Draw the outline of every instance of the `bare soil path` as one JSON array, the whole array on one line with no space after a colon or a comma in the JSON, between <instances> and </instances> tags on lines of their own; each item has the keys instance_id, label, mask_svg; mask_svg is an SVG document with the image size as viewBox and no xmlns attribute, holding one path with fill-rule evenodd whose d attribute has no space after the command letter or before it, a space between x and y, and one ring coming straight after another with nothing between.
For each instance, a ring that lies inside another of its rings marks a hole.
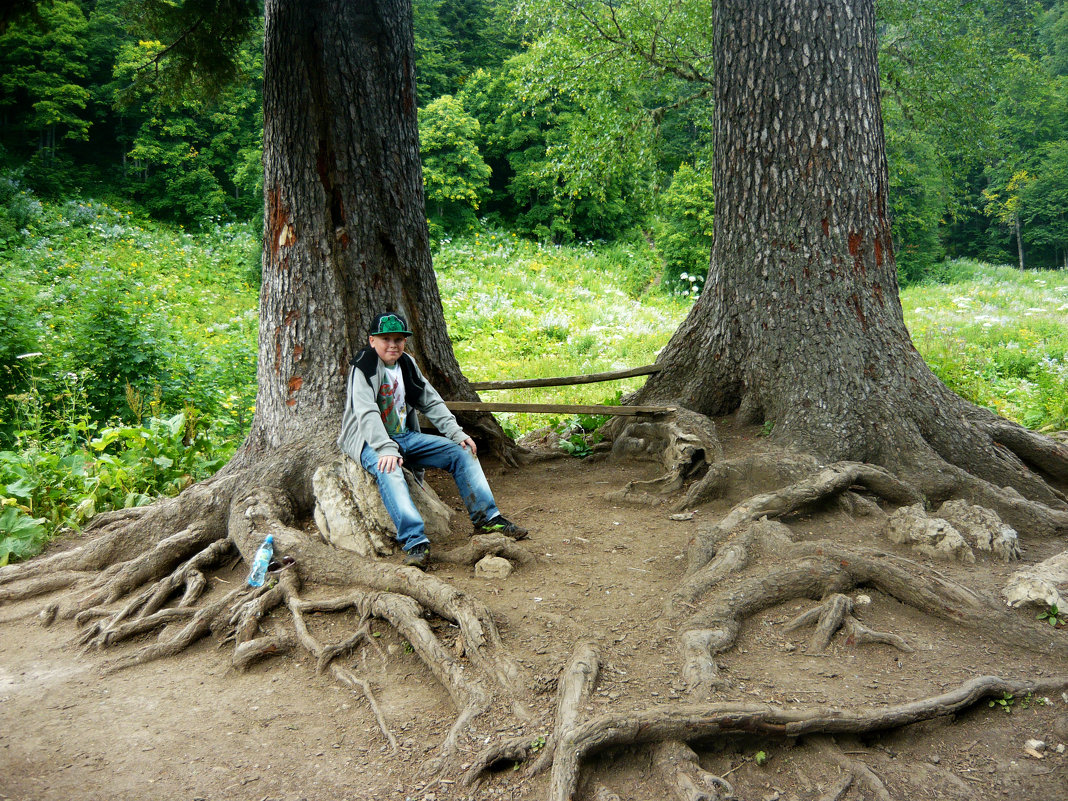
<instances>
[{"instance_id":1,"label":"bare soil path","mask_svg":"<svg viewBox=\"0 0 1068 801\"><path fill-rule=\"evenodd\" d=\"M548 796L549 773L531 776L506 762L471 789L453 776L426 781L421 770L447 733L456 713L444 692L402 639L383 624L375 637L379 648L363 648L348 658L369 682L398 748L392 750L362 693L343 688L306 656L261 661L244 673L230 667L230 651L207 639L183 655L103 676L98 669L116 654L76 650L69 621L44 629L34 616L44 603L41 598L0 608L0 798L22 801L286 799L542 799ZM499 582L477 578L469 568L435 563L432 573L487 603L514 658L527 673L533 722L520 726L512 716L484 715L460 744L473 761L481 746L500 736L550 734L557 677L580 640L593 640L601 651L600 679L583 712L588 717L688 702L679 652L664 604L684 574L686 545L700 524L713 522L731 508L730 498L702 506L690 520L673 520L665 507L628 506L605 499L606 493L657 474L654 466L594 460L555 459L515 470L488 463L487 472L506 515L531 527L530 547L541 559ZM976 706L961 714L863 738L839 739L829 757L829 739L722 738L698 750L703 768L730 780L739 799L781 800L882 798L876 785L856 780L836 796L844 771L859 763L876 775L889 799L1068 800L1068 755L1056 749L1068 741L1068 698L1057 694ZM785 623L816 604L801 598L747 618L735 647L716 658L728 686L707 700L770 704L785 709L824 706L870 710L943 693L979 675L1034 679L1068 673L1063 661L999 643L995 633L960 628L875 592L860 615L867 627L900 635L914 648L910 654L882 644L857 645L839 634L824 653L807 653L810 630L786 630ZM626 800L669 798L650 748L636 746L602 753L586 765L586 775ZM852 517L836 505L784 520L800 538L905 552L881 539L882 516ZM996 595L1018 565L979 557L974 564L939 563L933 567L952 579ZM762 448L755 430L720 429L727 455ZM1037 562L1065 548L1061 542L1021 537L1024 564ZM344 615L310 616L324 640L343 639ZM242 566L214 574L212 592L222 594L245 578ZM449 542L435 543L442 550L463 545L468 529L459 513ZM453 487L439 475L430 479L449 506L461 508ZM444 644L456 640L444 621L430 621ZM1040 758L1025 749L1029 738L1046 742ZM777 555L764 554L762 567L771 567Z\"/></svg>"}]
</instances>

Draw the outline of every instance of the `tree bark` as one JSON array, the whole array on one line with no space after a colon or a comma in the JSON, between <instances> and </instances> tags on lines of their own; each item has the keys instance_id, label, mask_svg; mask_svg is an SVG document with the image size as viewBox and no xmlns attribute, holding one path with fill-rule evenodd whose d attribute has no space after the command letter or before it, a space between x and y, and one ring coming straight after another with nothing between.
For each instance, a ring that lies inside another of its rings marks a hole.
<instances>
[{"instance_id":1,"label":"tree bark","mask_svg":"<svg viewBox=\"0 0 1068 801\"><path fill-rule=\"evenodd\" d=\"M887 171L881 115L874 3L841 3L818 0L763 0L745 5L718 0L714 13L716 215L709 274L704 293L657 360L664 369L649 380L632 403L676 402L708 416L736 412L747 422L774 421L774 438L827 459L878 463L914 480L933 499L960 491L961 469L1001 487L1011 486L1046 503L1059 503L1008 449L998 446L984 428L998 418L961 400L933 375L912 344L900 306L887 205Z\"/></svg>"},{"instance_id":2,"label":"tree bark","mask_svg":"<svg viewBox=\"0 0 1068 801\"><path fill-rule=\"evenodd\" d=\"M334 445L344 401L350 359L365 343L373 315L388 309L402 312L415 334L408 347L433 385L447 398L478 400L460 371L449 340L432 265L424 204L415 97L412 14L409 0L323 0L309 4L292 0L267 0L265 7L264 96L265 223L259 333L258 392L251 434L244 451L245 462L292 442L311 444L317 453ZM302 503L311 497L311 469L294 474Z\"/></svg>"}]
</instances>

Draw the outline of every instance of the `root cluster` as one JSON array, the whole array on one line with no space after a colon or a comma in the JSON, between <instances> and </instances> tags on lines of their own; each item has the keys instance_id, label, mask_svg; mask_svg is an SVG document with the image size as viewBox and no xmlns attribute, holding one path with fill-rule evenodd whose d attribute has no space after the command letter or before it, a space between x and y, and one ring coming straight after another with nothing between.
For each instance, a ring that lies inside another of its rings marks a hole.
<instances>
[{"instance_id":1,"label":"root cluster","mask_svg":"<svg viewBox=\"0 0 1068 801\"><path fill-rule=\"evenodd\" d=\"M778 739L807 737L842 774L822 798L833 801L858 784L876 799L889 794L876 772L839 749L832 738L855 736L955 713L991 695L1053 692L1068 687L1068 676L1041 682L988 676L975 678L949 693L874 709L743 704L716 700L729 686L716 660L733 648L746 621L763 610L800 599L812 605L785 624L787 632L812 628L805 651L825 652L840 636L846 645L913 650L905 638L864 624L869 590L960 626L997 633L1007 644L1068 658L1068 642L1059 630L1022 620L1018 613L908 557L872 548L850 548L829 540L803 540L783 522L802 510L838 504L854 512L925 502L926 493L884 468L854 461L821 466L813 457L722 459L712 423L684 414L670 424L642 423L617 433L616 450L658 459L666 466L662 479L624 488L613 499L644 502L666 500L679 511L755 485L760 491L740 498L716 523L699 529L686 552L685 570L663 610L678 643L678 666L688 688L685 702L588 714L602 668L602 647L596 637L578 643L556 679L556 701L549 719L540 719L525 703L529 679L508 649L487 606L450 584L422 571L342 551L296 526L296 501L274 484L245 487L229 472L151 508L101 515L90 528L87 544L32 563L0 568L0 603L67 591L40 614L44 623L73 618L78 627L76 643L85 650L108 650L137 639L140 646L102 663L109 673L180 654L207 636L232 649L231 663L236 670L297 651L312 655L317 669L365 698L386 743L395 751L398 743L371 684L348 657L362 649L383 654L371 625L383 622L410 646L451 701L456 715L422 778L450 773L471 789L505 764L530 777L548 775L550 799L617 798L609 787L583 781L582 763L599 750L648 744L650 763L674 798L693 801L735 798L730 777L702 767L695 747L699 742L741 734ZM529 550L503 536L476 536L460 548L436 556L441 562L469 566L487 555L503 556L527 570L547 569ZM268 533L286 559L260 588L216 582L220 570L250 555ZM1061 510L1043 507L1007 491L971 483L971 497L995 497L1022 517L1042 518L1043 533L1059 530ZM522 734L485 742L471 759L469 735L489 710L508 716ZM1009 428L1000 434L1051 475L1064 470L1061 453ZM339 640L324 641L308 618L327 613L356 621ZM443 618L454 626L455 638L444 643L427 618Z\"/></svg>"}]
</instances>

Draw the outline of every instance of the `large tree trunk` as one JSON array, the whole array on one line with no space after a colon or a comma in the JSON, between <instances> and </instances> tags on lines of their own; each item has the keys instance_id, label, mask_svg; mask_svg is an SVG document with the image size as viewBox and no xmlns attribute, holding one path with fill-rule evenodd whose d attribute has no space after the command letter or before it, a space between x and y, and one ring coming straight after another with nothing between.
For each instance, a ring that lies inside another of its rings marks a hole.
<instances>
[{"instance_id":1,"label":"large tree trunk","mask_svg":"<svg viewBox=\"0 0 1068 801\"><path fill-rule=\"evenodd\" d=\"M881 116L873 2L830 3L819 0L770 0L742 5L721 0L715 6L715 163L716 209L710 270L704 294L658 359L665 369L646 384L638 402L673 399L698 412L717 416L737 410L746 421L773 421L775 438L832 460L843 459L880 463L909 476L932 498L961 493L960 467L1001 487L1009 485L1046 503L1062 503L1014 456L994 443L990 427L1008 425L954 395L931 373L911 343L900 306L887 207L887 172ZM1040 463L1028 447L1016 449L1032 464Z\"/></svg>"},{"instance_id":2,"label":"large tree trunk","mask_svg":"<svg viewBox=\"0 0 1068 801\"><path fill-rule=\"evenodd\" d=\"M409 348L435 387L447 398L478 399L460 371L449 340L432 265L424 206L416 108L411 6L408 0L296 2L289 0L268 0L266 6L264 88L265 239L259 332L258 393L255 416L246 450L251 456L291 441L331 448L338 431L350 357L365 344L372 316L383 310L400 310L416 333ZM310 476L304 471L304 489L310 488Z\"/></svg>"}]
</instances>

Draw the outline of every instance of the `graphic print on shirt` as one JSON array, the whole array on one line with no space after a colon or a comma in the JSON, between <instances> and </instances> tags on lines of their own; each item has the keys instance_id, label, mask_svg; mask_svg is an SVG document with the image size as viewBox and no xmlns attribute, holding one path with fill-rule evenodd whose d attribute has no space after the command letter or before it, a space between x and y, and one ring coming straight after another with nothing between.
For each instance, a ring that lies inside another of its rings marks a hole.
<instances>
[{"instance_id":1,"label":"graphic print on shirt","mask_svg":"<svg viewBox=\"0 0 1068 801\"><path fill-rule=\"evenodd\" d=\"M394 435L402 433L406 430L405 422L406 412L404 396L399 377L388 376L392 380L384 381L380 386L377 398L377 402L387 434Z\"/></svg>"}]
</instances>

